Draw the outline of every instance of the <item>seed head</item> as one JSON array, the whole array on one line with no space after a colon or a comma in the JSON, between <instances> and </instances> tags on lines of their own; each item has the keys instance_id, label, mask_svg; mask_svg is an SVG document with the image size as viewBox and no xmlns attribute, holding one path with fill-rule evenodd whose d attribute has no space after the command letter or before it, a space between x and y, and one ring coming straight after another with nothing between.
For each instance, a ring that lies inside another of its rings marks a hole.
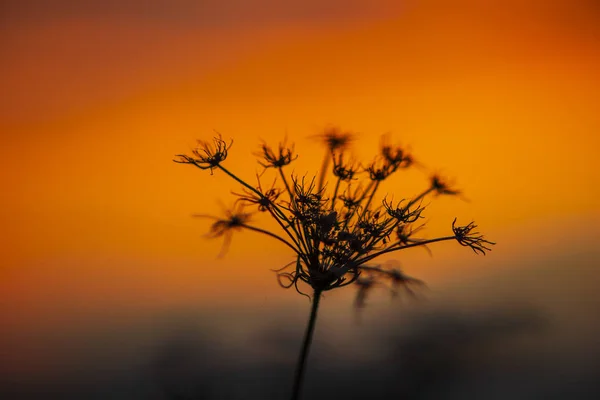
<instances>
[{"instance_id":1,"label":"seed head","mask_svg":"<svg viewBox=\"0 0 600 400\"><path fill-rule=\"evenodd\" d=\"M233 143L233 140L228 144L222 139L221 134L219 134L213 138L212 144L204 141L198 140L198 146L192 150L192 156L181 154L177 155L178 159L174 160L176 163L192 164L201 169L210 169L212 175L212 173L214 168L220 165L220 163L226 159L228 154L229 149Z\"/></svg>"},{"instance_id":2,"label":"seed head","mask_svg":"<svg viewBox=\"0 0 600 400\"><path fill-rule=\"evenodd\" d=\"M486 240L485 240L483 235L478 232L474 232L474 229L478 227L473 221L465 226L455 226L457 218L455 218L452 224L452 229L459 244L464 246L469 247L477 254L481 254L485 255L485 251L491 251L490 245L495 245L496 243Z\"/></svg>"},{"instance_id":3,"label":"seed head","mask_svg":"<svg viewBox=\"0 0 600 400\"><path fill-rule=\"evenodd\" d=\"M452 188L450 184L439 175L435 174L431 176L430 181L431 189L435 191L436 194L441 195L460 195L461 191L457 189Z\"/></svg>"},{"instance_id":4,"label":"seed head","mask_svg":"<svg viewBox=\"0 0 600 400\"><path fill-rule=\"evenodd\" d=\"M354 139L354 135L349 132L342 132L338 127L333 127L325 130L322 134L318 136L326 145L332 154L333 153L344 150L349 146L350 142Z\"/></svg>"},{"instance_id":5,"label":"seed head","mask_svg":"<svg viewBox=\"0 0 600 400\"><path fill-rule=\"evenodd\" d=\"M376 196L378 190L391 174L412 166L413 159L404 148L383 141L379 153L373 162L362 170L358 163L347 162L345 151L353 135L333 127L319 136L329 148L321 171L314 176L286 175L282 169L297 158L293 145L289 146L283 140L275 150L263 142L258 156L260 165L266 170L272 168L278 171L270 189L264 190L257 174L258 186L252 186L222 165L231 144L227 145L218 134L211 143L201 142L191 156L180 155L176 162L192 164L202 169L220 168L243 188L234 193L237 197L233 210L227 211L224 218L200 215L214 220L209 233L209 237L225 237L221 255L228 246L233 231L243 229L266 235L281 242L294 252L295 261L276 271L279 283L285 287L294 287L300 294L299 282L308 285L317 293L345 286L357 282L362 298L357 304L363 304L366 292L383 280L395 291L400 287L419 286L422 282L402 274L400 270L368 266L369 261L385 254L417 246L430 250L427 245L438 241L457 240L459 244L469 247L477 254L484 254L494 244L475 231L474 223L461 227L451 224L454 235L431 239L418 239L413 236L423 225L415 227L424 212L423 199L430 194L460 194L438 175L431 176L429 186L420 194L411 200L389 201L384 197L382 201ZM243 209L250 206L266 213L276 221L280 233L268 231L250 223L250 214ZM330 161L333 163L333 183L325 181ZM368 172L368 177L361 185L359 172ZM352 186L357 179L359 184Z\"/></svg>"},{"instance_id":6,"label":"seed head","mask_svg":"<svg viewBox=\"0 0 600 400\"><path fill-rule=\"evenodd\" d=\"M343 159L343 152L333 156L333 172L334 176L338 177L342 181L349 181L353 180L355 175L359 172L359 166L354 163L345 163Z\"/></svg>"},{"instance_id":7,"label":"seed head","mask_svg":"<svg viewBox=\"0 0 600 400\"><path fill-rule=\"evenodd\" d=\"M264 142L261 146L261 151L257 154L263 159L258 161L260 165L264 167L265 169L270 168L281 168L288 165L293 161L297 159L298 155L294 155L294 145L287 147L285 141L280 143L279 143L277 152L276 152Z\"/></svg>"}]
</instances>

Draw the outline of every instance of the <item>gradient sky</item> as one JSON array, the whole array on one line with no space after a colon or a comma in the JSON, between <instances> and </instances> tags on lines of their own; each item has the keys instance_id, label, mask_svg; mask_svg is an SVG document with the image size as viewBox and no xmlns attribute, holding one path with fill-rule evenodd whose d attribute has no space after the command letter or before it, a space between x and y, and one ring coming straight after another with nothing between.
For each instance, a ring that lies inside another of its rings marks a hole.
<instances>
[{"instance_id":1,"label":"gradient sky","mask_svg":"<svg viewBox=\"0 0 600 400\"><path fill-rule=\"evenodd\" d=\"M231 204L230 190L238 188L224 178L172 163L173 154L190 151L197 139L210 139L214 128L235 142L226 164L250 181L258 167L251 155L262 138L275 143L287 133L300 155L297 168L309 171L321 161L322 149L308 137L333 124L358 133L356 155L366 160L377 148L380 134L391 132L394 140L409 145L426 168L389 183L388 191L407 197L418 193L432 170L454 178L470 202L442 198L431 203L427 235L447 235L452 218L477 221L483 232L500 244L485 259L448 243L433 249L433 259L418 250L398 257L412 274L438 285L457 283L466 275L508 272L525 263L536 268L554 254L573 254L572 263L590 262L599 230L600 63L600 9L595 1L342 1L209 0L98 1L3 1L0 10L0 129L1 134L0 180L4 188L0 201L2 260L0 267L0 322L8 327L4 347L18 342L22 332L37 332L78 319L91 324L96 317L117 314L129 315L188 304L236 304L240 292L248 295L249 305L295 298L293 293L280 291L270 270L289 261L286 249L273 246L269 257L259 248L272 244L247 232L235 236L227 258L215 261L221 243L203 238L209 223L189 217L196 212L220 212L219 202Z\"/></svg>"}]
</instances>

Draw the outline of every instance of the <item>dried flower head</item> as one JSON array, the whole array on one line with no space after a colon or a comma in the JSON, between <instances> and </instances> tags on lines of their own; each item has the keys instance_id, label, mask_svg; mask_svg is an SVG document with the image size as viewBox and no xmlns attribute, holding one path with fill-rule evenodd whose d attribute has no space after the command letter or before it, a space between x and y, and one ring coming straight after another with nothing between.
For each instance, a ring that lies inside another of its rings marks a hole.
<instances>
[{"instance_id":1,"label":"dried flower head","mask_svg":"<svg viewBox=\"0 0 600 400\"><path fill-rule=\"evenodd\" d=\"M356 281L358 288L355 300L355 307L360 308L365 306L368 293L377 286L388 288L392 297L397 297L402 290L412 297L416 298L415 288L420 288L425 286L425 282L407 275L398 267L388 268L383 268L379 266L364 266L362 274ZM389 286L384 283L385 280L389 281Z\"/></svg>"},{"instance_id":2,"label":"dried flower head","mask_svg":"<svg viewBox=\"0 0 600 400\"><path fill-rule=\"evenodd\" d=\"M336 128L332 128L319 135L327 148L319 176L311 177L285 173L284 169L297 158L293 147L280 143L276 151L263 143L258 161L266 170L273 169L277 175L271 188L265 191L261 186L259 176L256 188L222 165L232 144L227 145L220 136L214 138L212 145L202 141L192 156L180 155L176 162L190 164L202 169L219 169L242 186L242 193L233 193L238 197L232 210L227 212L225 218L197 215L214 219L209 237L226 237L221 256L229 245L233 231L242 229L265 235L280 242L293 252L293 261L275 271L280 285L286 288L294 287L302 295L302 285L312 290L312 304L311 315L296 375L293 398L297 399L303 375L304 366L320 298L323 292L357 283L358 289L355 305L363 308L368 291L378 286L388 287L394 296L402 288L410 295L414 295L413 289L424 285L422 281L406 275L398 268L387 268L371 265L371 261L383 255L415 247L421 247L429 251L428 245L439 242L456 240L459 244L469 247L477 254L485 254L493 244L475 231L476 225L472 222L466 226L455 226L456 218L452 224L452 235L428 239L412 237L423 225L416 226L424 211L423 199L430 194L461 194L437 175L433 175L428 186L410 201L402 200L396 203L378 198L378 192L388 177L413 165L414 161L404 148L383 142L378 157L363 170L369 174L365 180L352 187L361 171L354 163L347 163L346 151L353 136ZM268 214L277 224L279 232L267 230L251 224L250 213L244 211L244 206L253 207ZM327 166L333 162L333 171ZM327 182L328 173L333 182Z\"/></svg>"},{"instance_id":3,"label":"dried flower head","mask_svg":"<svg viewBox=\"0 0 600 400\"><path fill-rule=\"evenodd\" d=\"M422 287L426 284L421 280L411 277L405 274L399 269L393 269L388 272L392 285L392 291L391 289L392 296L397 296L400 289L402 289L406 292L413 297L417 297L412 287Z\"/></svg>"},{"instance_id":4,"label":"dried flower head","mask_svg":"<svg viewBox=\"0 0 600 400\"><path fill-rule=\"evenodd\" d=\"M275 179L270 189L263 191L260 181L260 176L257 175L258 185L255 191L251 191L242 186L243 193L231 192L238 197L236 203L240 201L251 204L257 204L259 212L271 211L280 195L282 194L282 189L275 187L276 181Z\"/></svg>"},{"instance_id":5,"label":"dried flower head","mask_svg":"<svg viewBox=\"0 0 600 400\"><path fill-rule=\"evenodd\" d=\"M258 154L263 160L259 160L259 164L265 168L281 168L289 165L292 161L296 160L298 156L294 154L294 145L286 146L286 141L279 143L277 152L276 152L264 142L261 146L261 150Z\"/></svg>"},{"instance_id":6,"label":"dried flower head","mask_svg":"<svg viewBox=\"0 0 600 400\"><path fill-rule=\"evenodd\" d=\"M342 181L349 181L355 179L355 175L359 172L359 167L356 163L352 162L344 162L344 153L340 153L333 156L333 172L334 176L338 177Z\"/></svg>"},{"instance_id":7,"label":"dried flower head","mask_svg":"<svg viewBox=\"0 0 600 400\"><path fill-rule=\"evenodd\" d=\"M240 209L229 212L226 219L217 219L211 228L211 236L222 236L235 229L244 229L267 235L278 240L294 251L296 261L279 272L281 279L291 282L298 289L298 282L303 282L317 292L329 290L355 282L365 270L366 263L381 255L416 246L425 246L438 241L455 239L461 244L483 255L492 243L472 231L475 226L473 222L465 227L452 227L454 235L435 239L414 239L413 234L421 228L413 225L421 218L424 211L422 200L428 193L445 194L459 194L437 175L432 176L429 187L410 201L404 200L395 203L384 198L379 206L374 203L376 194L383 180L399 170L410 167L412 159L403 148L383 143L380 156L366 168L369 175L369 185L352 188L351 184L358 172L357 165L345 163L345 151L352 136L338 129L330 129L322 135L328 150L326 157L333 163L333 191L328 191L323 182L326 175L322 170L318 181L313 177L291 175L289 179L282 170L298 157L293 154L293 146L287 147L283 141L276 152L264 143L259 154L263 168L276 168L282 187L276 187L277 177L270 190L263 190L258 176L258 187L251 186L221 164L227 155L228 146L220 136L214 138L212 146L202 141L201 148L194 151L194 157L181 156L187 162L205 169L219 168L242 185L242 193L234 193L238 198L236 203L257 207L259 211L268 212L282 230L282 235L249 224L249 214Z\"/></svg>"},{"instance_id":8,"label":"dried flower head","mask_svg":"<svg viewBox=\"0 0 600 400\"><path fill-rule=\"evenodd\" d=\"M359 208L364 198L364 189L360 186L353 190L349 185L344 193L339 196L339 199L342 200L344 208L349 210L353 210Z\"/></svg>"},{"instance_id":9,"label":"dried flower head","mask_svg":"<svg viewBox=\"0 0 600 400\"><path fill-rule=\"evenodd\" d=\"M395 169L402 168L408 168L413 165L413 158L406 149L398 145L394 146L389 143L389 135L383 135L380 146L380 153L384 160Z\"/></svg>"},{"instance_id":10,"label":"dried flower head","mask_svg":"<svg viewBox=\"0 0 600 400\"><path fill-rule=\"evenodd\" d=\"M478 227L473 221L465 226L455 226L457 218L455 218L452 224L452 228L455 235L456 240L462 245L470 248L477 254L479 253L485 255L485 251L491 251L490 245L495 245L495 243L484 239L484 236L478 232L474 232L474 229Z\"/></svg>"},{"instance_id":11,"label":"dried flower head","mask_svg":"<svg viewBox=\"0 0 600 400\"><path fill-rule=\"evenodd\" d=\"M343 131L336 127L331 127L326 129L322 134L318 136L326 145L329 151L333 153L345 150L349 146L350 142L354 139L354 135L352 133Z\"/></svg>"},{"instance_id":12,"label":"dried flower head","mask_svg":"<svg viewBox=\"0 0 600 400\"><path fill-rule=\"evenodd\" d=\"M366 303L366 299L369 292L379 283L374 276L362 276L357 279L355 283L358 287L357 294L355 298L355 307L358 309L365 307Z\"/></svg>"},{"instance_id":13,"label":"dried flower head","mask_svg":"<svg viewBox=\"0 0 600 400\"><path fill-rule=\"evenodd\" d=\"M424 239L417 239L413 238L413 235L424 227L424 224L417 227L413 227L413 225L409 223L400 223L396 228L395 232L398 242L402 245L407 245L415 243L418 243ZM427 249L426 245L423 247Z\"/></svg>"},{"instance_id":14,"label":"dried flower head","mask_svg":"<svg viewBox=\"0 0 600 400\"><path fill-rule=\"evenodd\" d=\"M460 195L461 191L450 186L452 185L439 175L435 174L431 176L430 181L431 188L436 194L441 195Z\"/></svg>"},{"instance_id":15,"label":"dried flower head","mask_svg":"<svg viewBox=\"0 0 600 400\"><path fill-rule=\"evenodd\" d=\"M213 138L212 144L204 141L198 140L198 146L194 149L192 151L193 156L182 154L177 155L178 159L174 160L176 163L192 164L201 169L210 169L212 175L213 169L219 166L221 162L227 158L229 148L233 145L233 140L228 144L223 140L220 134L219 134Z\"/></svg>"},{"instance_id":16,"label":"dried flower head","mask_svg":"<svg viewBox=\"0 0 600 400\"><path fill-rule=\"evenodd\" d=\"M389 202L384 198L382 202L384 208L389 215L404 224L411 224L415 222L420 218L422 218L421 215L425 208L420 204L414 207L413 208L414 202L407 202L403 205L406 200L401 200L395 205L391 202Z\"/></svg>"},{"instance_id":17,"label":"dried flower head","mask_svg":"<svg viewBox=\"0 0 600 400\"><path fill-rule=\"evenodd\" d=\"M243 212L243 207L239 206L225 212L225 218L221 218L210 215L202 214L193 214L194 217L213 219L215 221L211 226L207 236L213 238L224 237L224 242L218 256L219 258L224 255L230 245L233 231L240 230L246 226L250 219L251 215L252 214Z\"/></svg>"},{"instance_id":18,"label":"dried flower head","mask_svg":"<svg viewBox=\"0 0 600 400\"><path fill-rule=\"evenodd\" d=\"M377 157L369 164L366 170L369 174L369 178L373 181L382 181L389 177L393 173L397 170L396 166L384 158Z\"/></svg>"}]
</instances>

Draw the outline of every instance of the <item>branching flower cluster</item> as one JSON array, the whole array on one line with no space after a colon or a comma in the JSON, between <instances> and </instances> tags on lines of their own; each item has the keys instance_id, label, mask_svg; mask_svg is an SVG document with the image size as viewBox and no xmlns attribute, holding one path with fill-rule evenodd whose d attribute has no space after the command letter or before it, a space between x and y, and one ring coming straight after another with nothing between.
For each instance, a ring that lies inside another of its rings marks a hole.
<instances>
[{"instance_id":1,"label":"branching flower cluster","mask_svg":"<svg viewBox=\"0 0 600 400\"><path fill-rule=\"evenodd\" d=\"M382 142L379 153L372 162L364 166L350 159L347 150L355 136L337 129L329 129L319 137L326 146L326 155L319 175L312 177L285 173L285 169L297 159L293 145L289 146L284 142L275 149L263 142L257 155L259 164L265 169L274 169L277 174L276 180L269 189L263 189L258 175L258 186L250 185L223 165L232 143L225 142L220 135L214 137L212 143L201 142L191 155L179 154L175 162L192 165L201 169L220 170L242 186L242 191L236 194L236 207L223 218L211 217L215 220L211 229L211 236L225 236L227 242L233 229L245 229L266 235L281 242L294 252L294 261L276 271L280 285L286 288L293 287L302 294L299 283L303 282L312 288L315 295L357 282L359 288L358 303L363 304L365 299L359 300L362 292L383 280L388 280L395 293L400 285L406 288L421 285L421 281L406 276L399 269L385 269L370 263L379 256L409 248L428 245L437 242L454 240L478 254L484 254L494 244L473 230L477 227L472 222L465 226L456 226L456 218L452 224L452 235L430 239L419 238L414 235L424 226L419 224L424 210L423 199L429 195L457 195L461 193L437 175L431 177L428 185L422 193L410 199L375 201L383 181L399 171L407 169L415 164L413 157L405 148ZM259 212L268 213L280 228L278 233L251 225L247 207L256 207ZM333 176L333 182L325 182L329 173Z\"/></svg>"}]
</instances>

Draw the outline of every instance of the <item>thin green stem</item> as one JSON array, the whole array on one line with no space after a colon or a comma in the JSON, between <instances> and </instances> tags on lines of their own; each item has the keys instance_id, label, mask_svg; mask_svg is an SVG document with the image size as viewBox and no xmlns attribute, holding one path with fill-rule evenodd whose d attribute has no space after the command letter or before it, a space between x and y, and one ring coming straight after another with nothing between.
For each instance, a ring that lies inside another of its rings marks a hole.
<instances>
[{"instance_id":1,"label":"thin green stem","mask_svg":"<svg viewBox=\"0 0 600 400\"><path fill-rule=\"evenodd\" d=\"M302 347L296 368L292 395L290 399L295 400L301 399L300 398L306 367L306 362L310 349L315 325L316 321L320 298L322 292L315 289L312 301L311 312L306 330Z\"/></svg>"}]
</instances>

